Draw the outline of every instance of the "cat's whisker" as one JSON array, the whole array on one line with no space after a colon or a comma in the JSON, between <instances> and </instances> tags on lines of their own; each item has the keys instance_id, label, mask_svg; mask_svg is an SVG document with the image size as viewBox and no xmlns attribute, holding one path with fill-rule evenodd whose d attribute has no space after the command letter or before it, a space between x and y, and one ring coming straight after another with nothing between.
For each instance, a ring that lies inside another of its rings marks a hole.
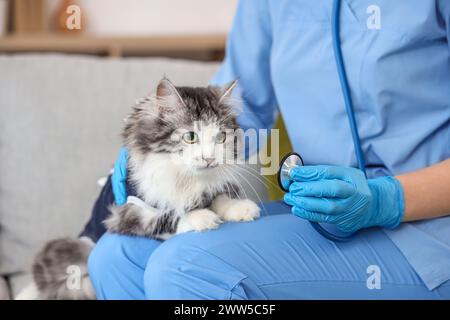
<instances>
[{"instance_id":1,"label":"cat's whisker","mask_svg":"<svg viewBox=\"0 0 450 320\"><path fill-rule=\"evenodd\" d=\"M244 194L247 199L249 198L245 191L245 190L242 185L237 179L234 175L233 173L235 173L239 175L253 191L258 199L259 202L266 212L266 210L262 200L255 189L250 183L243 175L236 171L234 171L230 169L230 171L229 173L235 180L240 186L242 189Z\"/></svg>"},{"instance_id":2,"label":"cat's whisker","mask_svg":"<svg viewBox=\"0 0 450 320\"><path fill-rule=\"evenodd\" d=\"M244 194L245 198L248 198L248 196L245 190L245 189L240 182L235 176L230 168L227 168L227 174L236 182L237 186L238 187L240 192ZM241 199L239 195L238 197L240 199Z\"/></svg>"},{"instance_id":3,"label":"cat's whisker","mask_svg":"<svg viewBox=\"0 0 450 320\"><path fill-rule=\"evenodd\" d=\"M135 106L134 109L139 111L137 112L142 112L148 115L148 116L156 118L160 120L167 125L171 125L173 124L160 116L158 112L154 111L144 107L142 108L138 108L141 106ZM129 116L127 119L127 122L131 120L132 120Z\"/></svg>"},{"instance_id":4,"label":"cat's whisker","mask_svg":"<svg viewBox=\"0 0 450 320\"><path fill-rule=\"evenodd\" d=\"M229 198L232 198L233 196L229 185L227 184L225 184L225 188L227 189L227 194ZM226 175L225 171L223 167L220 167L220 169L224 175ZM236 192L236 196L239 198L237 199L241 199L239 192L240 193L239 191L237 194Z\"/></svg>"},{"instance_id":5,"label":"cat's whisker","mask_svg":"<svg viewBox=\"0 0 450 320\"><path fill-rule=\"evenodd\" d=\"M230 187L229 184L227 184L225 185L228 191L228 195L231 199L234 195L235 196L239 199L241 199L241 192L243 192L243 190L239 189L238 192L234 192L234 193L232 192ZM222 168L221 168L224 174L226 175L225 170ZM240 188L239 185L238 188Z\"/></svg>"},{"instance_id":6,"label":"cat's whisker","mask_svg":"<svg viewBox=\"0 0 450 320\"><path fill-rule=\"evenodd\" d=\"M221 125L226 121L231 118L235 116L234 112L232 111L230 112L223 117L218 123L220 124L218 125Z\"/></svg>"},{"instance_id":7,"label":"cat's whisker","mask_svg":"<svg viewBox=\"0 0 450 320\"><path fill-rule=\"evenodd\" d=\"M170 126L172 125L172 123L165 119L160 116L159 113L153 111L147 110L146 113L153 117L154 117L160 120L166 124Z\"/></svg>"},{"instance_id":8,"label":"cat's whisker","mask_svg":"<svg viewBox=\"0 0 450 320\"><path fill-rule=\"evenodd\" d=\"M225 167L221 167L221 168L224 173L224 175L227 175L231 177L235 182L237 184L236 187L238 187L239 191L237 195L240 200L240 193L243 193L246 197L245 191L242 186L239 182L234 175L233 176L229 169ZM230 195L231 197L231 194Z\"/></svg>"},{"instance_id":9,"label":"cat's whisker","mask_svg":"<svg viewBox=\"0 0 450 320\"><path fill-rule=\"evenodd\" d=\"M264 205L262 200L259 196L257 191L256 190L244 175L238 172L239 171L233 171L237 174L248 184L255 194L264 210L265 211L267 211Z\"/></svg>"},{"instance_id":10,"label":"cat's whisker","mask_svg":"<svg viewBox=\"0 0 450 320\"><path fill-rule=\"evenodd\" d=\"M159 115L160 111L159 109L162 108L169 108L166 102L155 96L150 96L138 100L134 106L133 107L138 110L141 110L147 114L160 120L166 124L168 125L172 125L172 123L167 120L163 118ZM176 114L172 114L172 117L174 117L174 119L178 119L182 116L180 116ZM150 104L151 105L146 105L146 104Z\"/></svg>"},{"instance_id":11,"label":"cat's whisker","mask_svg":"<svg viewBox=\"0 0 450 320\"><path fill-rule=\"evenodd\" d=\"M228 112L224 114L222 118L220 119L219 123L222 123L231 116L235 115L234 114L234 112L232 111L228 111Z\"/></svg>"},{"instance_id":12,"label":"cat's whisker","mask_svg":"<svg viewBox=\"0 0 450 320\"><path fill-rule=\"evenodd\" d=\"M271 181L271 180L264 176L259 173L258 170L255 169L249 166L240 166L239 169L241 169L245 171L249 174L250 174L261 182L264 183L268 183L272 186L276 188L278 188L280 187ZM252 170L256 173L254 173L248 170Z\"/></svg>"}]
</instances>

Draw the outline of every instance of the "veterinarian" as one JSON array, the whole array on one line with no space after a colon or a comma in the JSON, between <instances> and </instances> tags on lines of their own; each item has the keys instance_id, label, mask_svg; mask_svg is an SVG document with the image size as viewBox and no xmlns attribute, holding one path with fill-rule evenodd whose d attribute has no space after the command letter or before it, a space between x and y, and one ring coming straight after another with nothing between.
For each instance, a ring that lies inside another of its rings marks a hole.
<instances>
[{"instance_id":1,"label":"veterinarian","mask_svg":"<svg viewBox=\"0 0 450 320\"><path fill-rule=\"evenodd\" d=\"M163 243L150 239L107 234L100 238L89 259L89 272L99 299L443 299L450 298L450 0L390 1L343 0L340 7L340 41L366 169L367 177L357 167L357 161L332 47L331 21L332 1L314 1L242 0L239 4L227 45L225 60L212 82L220 85L238 77L245 109L238 122L244 128L272 128L278 108L282 113L294 150L302 155L306 165L292 172L293 185L282 203L265 204L268 215L249 223L228 223L211 232L181 234ZM351 242L333 243L315 232L307 220L333 223L342 230L359 231ZM122 151L111 180L116 202L120 204L125 200L126 151Z\"/></svg>"}]
</instances>

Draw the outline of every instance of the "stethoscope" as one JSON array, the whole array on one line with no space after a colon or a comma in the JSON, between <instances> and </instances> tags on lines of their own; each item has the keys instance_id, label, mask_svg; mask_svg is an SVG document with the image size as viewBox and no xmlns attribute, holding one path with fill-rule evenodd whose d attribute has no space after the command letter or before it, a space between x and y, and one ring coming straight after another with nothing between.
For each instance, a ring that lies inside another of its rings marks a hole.
<instances>
[{"instance_id":1,"label":"stethoscope","mask_svg":"<svg viewBox=\"0 0 450 320\"><path fill-rule=\"evenodd\" d=\"M359 136L351 98L350 91L344 65L339 36L340 32L340 28L339 16L341 4L341 0L334 0L333 4L331 21L332 25L332 36L333 48L336 66L338 72L339 80L345 104L346 111L348 118L357 161L359 169L366 173L366 166ZM280 167L277 175L279 187L287 193L292 180L290 178L290 171L293 167L305 165L299 153L288 153L281 161ZM335 225L327 223L319 223L310 221L312 227L320 234L330 240L338 242L346 242L350 240L354 237L355 233L347 233L339 230Z\"/></svg>"}]
</instances>

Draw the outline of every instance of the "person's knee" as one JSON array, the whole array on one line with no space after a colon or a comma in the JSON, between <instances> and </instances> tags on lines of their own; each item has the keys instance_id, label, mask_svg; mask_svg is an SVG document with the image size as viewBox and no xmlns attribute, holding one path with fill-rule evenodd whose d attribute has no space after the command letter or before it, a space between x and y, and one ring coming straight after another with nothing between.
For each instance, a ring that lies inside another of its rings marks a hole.
<instances>
[{"instance_id":1,"label":"person's knee","mask_svg":"<svg viewBox=\"0 0 450 320\"><path fill-rule=\"evenodd\" d=\"M149 238L128 236L115 234L105 234L96 244L88 259L88 270L91 281L95 289L98 298L125 299L144 299L144 290L142 280L145 267L149 257L155 249L159 246L160 242Z\"/></svg>"},{"instance_id":2,"label":"person's knee","mask_svg":"<svg viewBox=\"0 0 450 320\"><path fill-rule=\"evenodd\" d=\"M228 263L209 251L208 244L197 240L197 234L186 234L178 236L163 243L153 254L148 261L144 276L144 286L147 299L228 299L242 293L236 291L239 283L247 277Z\"/></svg>"},{"instance_id":3,"label":"person's knee","mask_svg":"<svg viewBox=\"0 0 450 320\"><path fill-rule=\"evenodd\" d=\"M89 256L88 261L88 269L89 275L91 279L94 284L101 280L103 275L108 272L110 268L123 258L123 251L118 249L120 248L121 236L113 234L104 234L99 240L94 247Z\"/></svg>"}]
</instances>

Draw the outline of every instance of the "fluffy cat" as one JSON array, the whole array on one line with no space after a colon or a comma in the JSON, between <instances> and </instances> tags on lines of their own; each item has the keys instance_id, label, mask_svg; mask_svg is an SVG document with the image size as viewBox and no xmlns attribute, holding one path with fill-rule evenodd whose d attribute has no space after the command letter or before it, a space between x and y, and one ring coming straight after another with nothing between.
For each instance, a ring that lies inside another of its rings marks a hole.
<instances>
[{"instance_id":1,"label":"fluffy cat","mask_svg":"<svg viewBox=\"0 0 450 320\"><path fill-rule=\"evenodd\" d=\"M237 82L221 87L210 86L197 88L189 87L176 87L165 77L158 84L155 95L143 99L138 102L127 119L123 134L123 142L129 153L128 164L128 178L137 195L129 197L125 205L111 207L111 214L104 222L109 232L149 237L165 240L176 234L191 231L202 231L217 228L223 221L250 221L259 217L260 209L253 201L241 198L240 184L233 173L242 145L242 135L236 122L236 116L231 93ZM95 297L87 274L86 261L90 248L83 240L59 239L48 243L36 257L33 266L34 285L37 293L35 298L48 299L91 299ZM81 289L76 292L67 288L67 268L73 265L80 265L83 279Z\"/></svg>"},{"instance_id":2,"label":"fluffy cat","mask_svg":"<svg viewBox=\"0 0 450 320\"><path fill-rule=\"evenodd\" d=\"M157 237L164 239L176 233L191 231L200 231L215 228L224 220L229 221L252 220L259 215L259 207L249 200L240 200L236 179L229 171L234 164L227 164L236 160L242 143L241 138L236 132L237 126L230 95L235 82L223 88L211 87L202 88L174 87L168 79L162 79L157 88L156 97L147 99L139 104L127 120L123 136L125 145L129 151L129 172L131 181L143 203L134 201L112 209L113 214L105 222L109 231L134 235Z\"/></svg>"}]
</instances>

